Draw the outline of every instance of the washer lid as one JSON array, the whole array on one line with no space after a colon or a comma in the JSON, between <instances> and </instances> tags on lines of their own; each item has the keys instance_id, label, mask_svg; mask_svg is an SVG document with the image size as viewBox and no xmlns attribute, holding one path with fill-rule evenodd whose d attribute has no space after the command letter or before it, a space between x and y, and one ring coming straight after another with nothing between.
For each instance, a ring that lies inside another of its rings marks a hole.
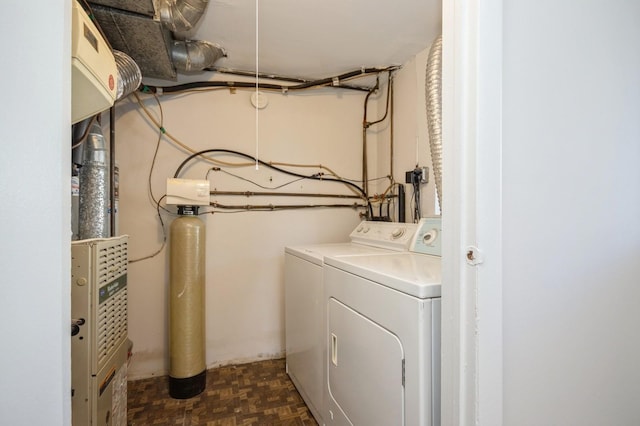
<instances>
[{"instance_id":1,"label":"washer lid","mask_svg":"<svg viewBox=\"0 0 640 426\"><path fill-rule=\"evenodd\" d=\"M324 263L328 265L419 298L441 297L441 261L439 257L408 252L404 253L393 253L371 256L333 257L326 257Z\"/></svg>"},{"instance_id":2,"label":"washer lid","mask_svg":"<svg viewBox=\"0 0 640 426\"><path fill-rule=\"evenodd\" d=\"M373 255L386 254L390 252L389 250L360 244L348 243L330 243L326 244L321 244L301 246L285 247L285 252L302 258L308 261L319 265L323 265L323 260L325 256L334 256L338 257L343 256Z\"/></svg>"}]
</instances>

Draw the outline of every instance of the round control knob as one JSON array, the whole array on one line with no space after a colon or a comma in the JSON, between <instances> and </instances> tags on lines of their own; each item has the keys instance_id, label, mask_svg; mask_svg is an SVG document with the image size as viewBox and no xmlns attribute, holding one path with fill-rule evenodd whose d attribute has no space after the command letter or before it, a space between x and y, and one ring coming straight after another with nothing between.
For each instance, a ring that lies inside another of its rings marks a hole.
<instances>
[{"instance_id":1,"label":"round control knob","mask_svg":"<svg viewBox=\"0 0 640 426\"><path fill-rule=\"evenodd\" d=\"M405 232L404 228L394 228L391 235L393 239L396 239L401 237Z\"/></svg>"},{"instance_id":2,"label":"round control knob","mask_svg":"<svg viewBox=\"0 0 640 426\"><path fill-rule=\"evenodd\" d=\"M437 239L438 232L436 229L432 229L423 236L423 243L427 245L432 245L434 244L436 239Z\"/></svg>"},{"instance_id":3,"label":"round control knob","mask_svg":"<svg viewBox=\"0 0 640 426\"><path fill-rule=\"evenodd\" d=\"M365 233L369 232L370 228L367 226L365 226L363 230L363 233Z\"/></svg>"}]
</instances>

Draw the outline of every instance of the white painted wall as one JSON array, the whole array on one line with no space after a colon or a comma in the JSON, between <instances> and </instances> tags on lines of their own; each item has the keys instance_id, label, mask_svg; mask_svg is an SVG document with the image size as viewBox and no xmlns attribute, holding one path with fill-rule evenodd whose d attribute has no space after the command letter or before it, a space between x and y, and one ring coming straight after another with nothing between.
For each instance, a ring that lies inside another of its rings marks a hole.
<instances>
[{"instance_id":1,"label":"white painted wall","mask_svg":"<svg viewBox=\"0 0 640 426\"><path fill-rule=\"evenodd\" d=\"M576 9L574 1L504 2L503 150L504 342L504 424L532 425L547 424L569 425L640 424L640 408L636 402L640 393L640 340L638 336L640 283L640 167L640 4L636 2L595 0Z\"/></svg>"},{"instance_id":2,"label":"white painted wall","mask_svg":"<svg viewBox=\"0 0 640 426\"><path fill-rule=\"evenodd\" d=\"M413 210L412 189L411 184L405 184L405 172L413 169L417 166L429 168L429 182L421 187L421 209L422 217L434 215L436 206L435 183L431 158L426 110L425 87L426 70L429 48L420 52L406 63L402 67L394 76L393 135L393 175L395 182L405 185L406 204L405 209L405 220L411 223ZM377 168L379 177L389 175L391 170L390 160L391 152L391 128L389 119L373 128L378 131L377 144ZM386 83L382 88L378 97L378 117L384 116L386 91ZM383 192L389 182L385 180L378 187L378 192ZM433 35L433 40L439 33L439 28L431 28L429 33ZM397 221L397 208L393 218Z\"/></svg>"},{"instance_id":3,"label":"white painted wall","mask_svg":"<svg viewBox=\"0 0 640 426\"><path fill-rule=\"evenodd\" d=\"M2 71L4 85L0 111L3 145L0 173L0 198L4 201L0 207L0 234L2 238L0 253L3 282L0 288L0 333L3 343L0 353L0 363L3 367L0 382L0 423L10 425L67 425L71 424L70 347L70 200L69 181L70 159L68 153L70 138L70 30L71 1L53 2L39 0L30 2L14 1L5 2L0 17L0 28L4 39L13 41L5 44Z\"/></svg>"},{"instance_id":4,"label":"white painted wall","mask_svg":"<svg viewBox=\"0 0 640 426\"><path fill-rule=\"evenodd\" d=\"M207 365L211 366L282 356L284 348L282 273L284 247L288 245L345 240L360 218L352 209L215 214L203 217L207 225ZM259 142L256 148L255 111L249 101L251 92L218 90L189 96L161 96L164 126L169 133L195 149L224 148L255 155L257 149L260 160L326 165L345 178L361 179L362 120L364 92L318 90L288 94L268 93L269 106L259 112ZM132 99L118 105L117 134L117 157L121 172L120 231L131 235L131 257L138 258L152 253L161 245L162 235L155 210L147 194L148 172L159 135ZM130 372L132 379L166 373L168 369L167 334L167 259L165 250L158 257L133 264L130 270L130 331L135 353ZM404 171L414 167L417 157L420 164L430 164L424 96L425 50L398 72L395 99L395 180L404 183ZM389 120L368 131L369 179L389 175ZM172 176L187 154L163 137L151 180L156 198L164 194L166 178ZM257 170L252 166L229 170L267 186L275 186L293 179L262 166ZM229 204L355 202L351 200L292 198L268 199L220 196L214 200ZM213 188L220 190L259 191L263 189L212 171L209 176ZM291 191L351 193L339 185L301 181L283 189ZM368 119L373 120L384 116L385 92L384 88L370 100ZM423 190L423 215L434 213L434 184L432 179ZM206 178L207 164L195 161L181 177ZM153 97L147 96L144 101L158 118L160 111ZM407 190L407 221L411 218L409 204L411 193ZM301 173L317 172L317 168L294 169ZM172 220L163 213L167 225Z\"/></svg>"},{"instance_id":5,"label":"white painted wall","mask_svg":"<svg viewBox=\"0 0 640 426\"><path fill-rule=\"evenodd\" d=\"M344 241L360 219L353 209L335 209L217 214L202 217L207 227L207 281L206 288L207 324L207 366L211 366L283 356L284 345L283 272L284 246L317 242ZM322 90L291 94L268 93L269 105L259 115L259 156L261 160L326 165L345 178L360 179L362 107L365 93L330 90ZM120 232L130 234L131 258L138 258L152 253L161 245L162 237L155 209L147 196L148 176L158 134L134 104L127 100L117 107L117 158L120 168ZM252 155L256 155L255 112L249 101L251 92L220 90L188 96L161 96L165 130L196 149L222 148L236 150ZM130 336L134 343L134 356L129 377L137 378L166 373L168 369L167 336L167 249L158 257L130 265ZM162 138L152 180L154 195L159 198L165 191L166 178L171 176L187 155ZM297 198L254 198L217 196L214 200L225 204L312 203L354 203L353 199L340 200ZM275 186L294 179L260 166L258 171L252 166L228 170L267 186ZM210 172L211 189L225 190L260 191L264 189L216 172ZM282 189L292 191L351 193L338 184L317 184L302 180ZM207 164L195 161L181 177L202 179L206 177ZM155 114L159 114L158 106L150 96L144 101ZM317 172L317 168L294 169L306 174ZM163 213L166 225L172 218ZM232 161L246 161L238 158L225 158ZM372 159L377 158L373 144Z\"/></svg>"},{"instance_id":6,"label":"white painted wall","mask_svg":"<svg viewBox=\"0 0 640 426\"><path fill-rule=\"evenodd\" d=\"M445 202L447 234L443 277L451 282L452 291L443 289L444 342L443 371L443 423L473 425L588 425L640 423L640 413L636 401L640 391L640 341L637 337L640 268L635 258L640 251L640 173L637 166L640 155L640 56L638 48L640 7L636 3L591 1L576 9L574 2L489 1L482 4L461 0L446 6L445 24L445 48L449 48L445 117L449 144L445 185L455 188L454 199ZM484 262L476 267L465 265L465 249L473 243L484 252Z\"/></svg>"}]
</instances>

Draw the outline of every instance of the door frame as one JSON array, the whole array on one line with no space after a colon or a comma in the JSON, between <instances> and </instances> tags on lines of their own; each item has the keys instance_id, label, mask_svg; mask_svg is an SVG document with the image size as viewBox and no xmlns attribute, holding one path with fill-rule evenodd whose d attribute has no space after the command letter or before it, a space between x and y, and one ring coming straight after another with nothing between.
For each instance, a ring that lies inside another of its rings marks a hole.
<instances>
[{"instance_id":1,"label":"door frame","mask_svg":"<svg viewBox=\"0 0 640 426\"><path fill-rule=\"evenodd\" d=\"M503 382L502 377L502 240L501 236L502 176L502 0L473 1L469 0L443 1L443 80L442 84L443 128L443 230L442 349L442 425L502 425ZM473 254L472 261L466 257L470 250Z\"/></svg>"}]
</instances>

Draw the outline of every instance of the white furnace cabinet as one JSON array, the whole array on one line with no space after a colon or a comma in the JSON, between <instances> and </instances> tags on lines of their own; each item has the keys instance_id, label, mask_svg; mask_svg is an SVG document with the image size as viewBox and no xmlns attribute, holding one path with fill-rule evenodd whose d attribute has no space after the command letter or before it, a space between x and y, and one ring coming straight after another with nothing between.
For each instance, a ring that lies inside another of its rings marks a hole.
<instances>
[{"instance_id":1,"label":"white furnace cabinet","mask_svg":"<svg viewBox=\"0 0 640 426\"><path fill-rule=\"evenodd\" d=\"M71 301L72 323L71 351L72 365L72 422L74 426L100 425L105 426L126 426L127 414L127 356L129 351L127 305L127 296L128 236L77 241L72 243Z\"/></svg>"}]
</instances>

